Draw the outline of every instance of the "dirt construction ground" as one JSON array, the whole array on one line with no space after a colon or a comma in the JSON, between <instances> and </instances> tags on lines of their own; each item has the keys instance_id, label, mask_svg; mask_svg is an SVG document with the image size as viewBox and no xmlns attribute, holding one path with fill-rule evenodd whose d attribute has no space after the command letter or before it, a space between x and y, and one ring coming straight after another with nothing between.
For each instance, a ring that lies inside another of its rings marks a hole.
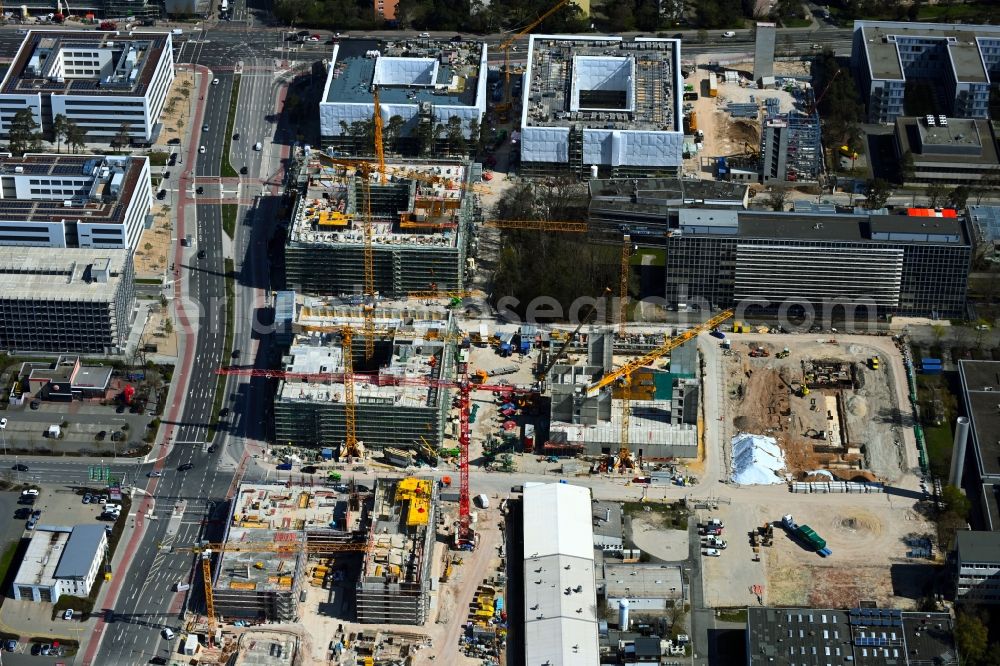
<instances>
[{"instance_id":1,"label":"dirt construction ground","mask_svg":"<svg viewBox=\"0 0 1000 666\"><path fill-rule=\"evenodd\" d=\"M787 472L797 480L823 480L807 473L826 469L837 478L856 481L898 480L906 470L900 431L902 415L899 409L893 364L882 362L878 370L869 369L867 362L871 356L885 354L881 350L858 342L830 343L828 339L809 337L736 335L732 337L732 352L725 358L729 419L734 433L750 433L775 437L784 452ZM795 395L790 389L803 379L803 363L824 360L853 362L859 387L855 389L814 389L806 396ZM841 425L840 433L846 446L832 446L829 436L825 439L819 434L834 432ZM771 355L763 358L749 357L749 350L760 346ZM781 360L775 356L788 344L789 355ZM837 419L837 411L843 411L842 419Z\"/></svg>"},{"instance_id":2,"label":"dirt construction ground","mask_svg":"<svg viewBox=\"0 0 1000 666\"><path fill-rule=\"evenodd\" d=\"M907 557L906 537L930 537L934 528L913 509L913 501L890 495L795 495L788 498L794 518L800 524L807 524L826 540L832 556L824 558L805 549L779 526L775 527L773 547L761 547L761 562L754 562L748 536L750 530L769 521L780 521L774 500L758 503L747 497L754 489L742 489L738 504L724 505L710 514L726 522L724 534L729 546L718 558L704 557L705 604L716 607L733 607L759 603L750 590L753 585L763 585L762 601L765 605L780 606L854 607L862 600L874 599L881 607L914 608L929 579L921 573L930 561Z\"/></svg>"}]
</instances>

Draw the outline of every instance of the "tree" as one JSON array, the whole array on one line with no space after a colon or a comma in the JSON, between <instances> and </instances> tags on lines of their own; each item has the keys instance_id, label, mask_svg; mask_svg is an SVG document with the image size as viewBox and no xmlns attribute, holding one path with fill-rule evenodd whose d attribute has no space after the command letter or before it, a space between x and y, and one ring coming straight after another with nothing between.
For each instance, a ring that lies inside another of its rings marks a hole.
<instances>
[{"instance_id":1,"label":"tree","mask_svg":"<svg viewBox=\"0 0 1000 666\"><path fill-rule=\"evenodd\" d=\"M474 117L469 120L468 126L469 130L469 139L472 143L474 152L477 153L481 152L483 147L483 140L480 122L477 118Z\"/></svg>"},{"instance_id":2,"label":"tree","mask_svg":"<svg viewBox=\"0 0 1000 666\"><path fill-rule=\"evenodd\" d=\"M384 128L384 144L391 151L398 151L397 144L402 132L405 122L401 115L392 115L389 119Z\"/></svg>"},{"instance_id":3,"label":"tree","mask_svg":"<svg viewBox=\"0 0 1000 666\"><path fill-rule=\"evenodd\" d=\"M130 132L131 128L130 123L126 122L123 122L120 127L118 132L111 140L110 145L112 148L119 149L124 148L129 146L131 142Z\"/></svg>"},{"instance_id":4,"label":"tree","mask_svg":"<svg viewBox=\"0 0 1000 666\"><path fill-rule=\"evenodd\" d=\"M878 178L867 181L865 196L866 196L865 208L869 210L877 210L885 206L891 193L888 184L884 179Z\"/></svg>"},{"instance_id":5,"label":"tree","mask_svg":"<svg viewBox=\"0 0 1000 666\"><path fill-rule=\"evenodd\" d=\"M420 120L414 132L414 137L416 141L418 155L425 155L430 152L433 147L434 141L434 129L431 123L427 121Z\"/></svg>"},{"instance_id":6,"label":"tree","mask_svg":"<svg viewBox=\"0 0 1000 666\"><path fill-rule=\"evenodd\" d=\"M915 174L915 164L913 155L911 151L907 150L903 155L900 162L900 170L902 183L904 184L912 180Z\"/></svg>"},{"instance_id":7,"label":"tree","mask_svg":"<svg viewBox=\"0 0 1000 666\"><path fill-rule=\"evenodd\" d=\"M947 189L942 183L932 183L925 189L929 207L934 208L938 207L940 203L942 203L947 195Z\"/></svg>"},{"instance_id":8,"label":"tree","mask_svg":"<svg viewBox=\"0 0 1000 666\"><path fill-rule=\"evenodd\" d=\"M173 325L171 319L168 317L163 320L163 329L166 334L169 335L173 332Z\"/></svg>"},{"instance_id":9,"label":"tree","mask_svg":"<svg viewBox=\"0 0 1000 666\"><path fill-rule=\"evenodd\" d=\"M467 142L464 133L462 120L457 116L451 116L447 122L446 133L446 140L448 144L449 152L453 153L464 154L467 150Z\"/></svg>"},{"instance_id":10,"label":"tree","mask_svg":"<svg viewBox=\"0 0 1000 666\"><path fill-rule=\"evenodd\" d=\"M67 127L66 138L67 143L72 149L74 153L84 149L86 140L86 132L73 121L68 121ZM178 128L182 127L179 121L177 124Z\"/></svg>"},{"instance_id":11,"label":"tree","mask_svg":"<svg viewBox=\"0 0 1000 666\"><path fill-rule=\"evenodd\" d=\"M765 201L766 204L771 206L774 211L784 211L786 203L788 199L788 191L783 188L773 188Z\"/></svg>"},{"instance_id":12,"label":"tree","mask_svg":"<svg viewBox=\"0 0 1000 666\"><path fill-rule=\"evenodd\" d=\"M966 207L968 199L970 195L970 188L965 185L959 185L948 193L947 198L949 205L957 209L963 209Z\"/></svg>"},{"instance_id":13,"label":"tree","mask_svg":"<svg viewBox=\"0 0 1000 666\"><path fill-rule=\"evenodd\" d=\"M946 485L942 490L942 494L941 498L944 505L944 510L964 520L968 518L968 515L971 509L971 501L964 495L960 489L952 485Z\"/></svg>"},{"instance_id":14,"label":"tree","mask_svg":"<svg viewBox=\"0 0 1000 666\"><path fill-rule=\"evenodd\" d=\"M53 119L53 130L54 138L57 144L57 152L61 153L62 140L66 138L69 121L64 114L56 114Z\"/></svg>"},{"instance_id":15,"label":"tree","mask_svg":"<svg viewBox=\"0 0 1000 666\"><path fill-rule=\"evenodd\" d=\"M21 156L26 153L39 150L41 145L42 137L39 131L39 125L35 122L33 113L30 108L23 108L16 112L11 121L9 133L9 151L16 156Z\"/></svg>"},{"instance_id":16,"label":"tree","mask_svg":"<svg viewBox=\"0 0 1000 666\"><path fill-rule=\"evenodd\" d=\"M964 658L967 663L976 664L985 657L988 645L988 629L978 617L967 612L959 612L956 618L954 633L956 642L959 652Z\"/></svg>"}]
</instances>

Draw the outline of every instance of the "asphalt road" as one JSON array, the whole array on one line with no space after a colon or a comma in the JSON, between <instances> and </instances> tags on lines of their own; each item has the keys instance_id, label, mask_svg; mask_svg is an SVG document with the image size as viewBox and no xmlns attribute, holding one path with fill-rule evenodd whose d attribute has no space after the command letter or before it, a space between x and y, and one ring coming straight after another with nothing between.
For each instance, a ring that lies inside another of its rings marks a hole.
<instances>
[{"instance_id":1,"label":"asphalt road","mask_svg":"<svg viewBox=\"0 0 1000 666\"><path fill-rule=\"evenodd\" d=\"M253 219L244 221L249 205L239 207L236 237L230 242L222 230L220 206L213 204L197 204L197 240L185 263L189 297L197 303L200 319L186 400L171 452L164 463L165 475L155 486L157 520L151 521L129 568L114 610L122 619L107 627L96 663L142 663L154 655L166 655L167 645L159 633L165 625L178 629L181 595L171 592L171 584L190 575L193 555L165 549L170 546L188 546L200 539L214 537L218 522L206 522L206 513L216 511L213 520L223 516L225 495L231 483L236 462L242 454L243 434L260 435L258 420L236 417L232 451L223 452L230 443L229 433L222 429L211 442L206 442L207 428L211 421L217 368L227 363L231 350L224 348L225 255L236 257L237 311L234 347L249 354L251 345L250 319L255 315L254 288L267 272L265 255L266 239L255 239ZM219 167L225 151L230 151L233 168L247 167L248 173L239 185L241 202L252 201L260 191L259 183L277 169L278 145L272 149L269 135L277 130L264 119L272 112L279 85L266 70L274 61L267 53L272 44L248 26L235 21L223 24L226 39L214 40L215 33L198 33L180 49L178 61L207 66L220 83L209 86L204 105L204 120L194 129L193 146L204 146L206 152L197 154L196 185L205 189L197 198L217 199L223 187ZM248 408L247 399L262 406L263 392L250 393L238 377L228 379L224 404L238 415L261 413ZM243 63L239 105L234 131L241 133L240 141L233 141L226 128L236 65ZM168 534L169 517L180 501L186 505L176 534ZM190 606L201 608L200 580L196 580ZM174 471L181 463L192 463L195 469L185 472ZM275 215L259 211L255 217L266 221ZM243 3L235 3L235 17L245 12ZM256 140L266 144L263 151L251 150ZM232 179L225 184L227 198L232 196ZM209 443L218 444L214 453L207 450ZM262 48L266 57L257 57Z\"/></svg>"}]
</instances>

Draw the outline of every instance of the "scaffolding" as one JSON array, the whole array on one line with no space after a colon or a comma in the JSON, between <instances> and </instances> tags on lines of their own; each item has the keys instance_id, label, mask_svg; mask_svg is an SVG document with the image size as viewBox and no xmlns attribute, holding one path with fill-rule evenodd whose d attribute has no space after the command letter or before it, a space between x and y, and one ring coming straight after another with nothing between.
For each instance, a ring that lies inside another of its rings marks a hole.
<instances>
[{"instance_id":1,"label":"scaffolding","mask_svg":"<svg viewBox=\"0 0 1000 666\"><path fill-rule=\"evenodd\" d=\"M436 486L432 479L410 478L400 479L377 479L376 484L370 536L371 549L366 555L356 589L357 620L365 624L399 624L422 625L427 621L430 605L431 568L435 533L434 513L437 501Z\"/></svg>"},{"instance_id":2,"label":"scaffolding","mask_svg":"<svg viewBox=\"0 0 1000 666\"><path fill-rule=\"evenodd\" d=\"M788 182L817 181L822 171L821 129L818 114L814 111L811 115L795 114L785 114L769 115L765 121L762 134L760 155L762 160L763 178L764 183L773 181Z\"/></svg>"},{"instance_id":3,"label":"scaffolding","mask_svg":"<svg viewBox=\"0 0 1000 666\"><path fill-rule=\"evenodd\" d=\"M453 182L453 186L401 178L382 184L377 179L369 184L372 214L374 291L384 297L405 297L409 292L433 290L462 291L466 283L466 253L473 222L477 216L478 199L466 188L473 172L467 163L428 163L406 167ZM364 254L359 251L364 242L359 211L363 185L356 170L340 167L322 167L310 173L292 216L285 251L287 288L322 295L360 294L365 282Z\"/></svg>"}]
</instances>

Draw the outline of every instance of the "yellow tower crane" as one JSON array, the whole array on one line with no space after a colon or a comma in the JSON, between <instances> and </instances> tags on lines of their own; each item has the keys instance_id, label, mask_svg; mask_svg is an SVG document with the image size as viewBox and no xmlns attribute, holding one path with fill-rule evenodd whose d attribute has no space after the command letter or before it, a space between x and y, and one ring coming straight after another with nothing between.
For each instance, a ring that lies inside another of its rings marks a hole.
<instances>
[{"instance_id":1,"label":"yellow tower crane","mask_svg":"<svg viewBox=\"0 0 1000 666\"><path fill-rule=\"evenodd\" d=\"M497 112L501 121L508 121L511 107L511 71L509 59L510 50L517 40L527 34L554 13L570 2L570 0L558 0L558 2L536 19L510 37L509 39L500 45L499 49L503 52L504 58L503 72L505 77L503 102L496 105Z\"/></svg>"},{"instance_id":2,"label":"yellow tower crane","mask_svg":"<svg viewBox=\"0 0 1000 666\"><path fill-rule=\"evenodd\" d=\"M208 627L208 633L210 644L214 639L218 624L215 612L211 561L214 554L228 552L243 552L260 553L267 552L291 554L304 552L310 555L320 555L344 552L367 552L371 550L370 541L362 542L337 542L303 543L297 542L203 543L180 548L168 547L162 549L172 552L193 552L200 556L202 570Z\"/></svg>"},{"instance_id":3,"label":"yellow tower crane","mask_svg":"<svg viewBox=\"0 0 1000 666\"><path fill-rule=\"evenodd\" d=\"M631 375L637 370L650 364L704 331L714 329L734 315L734 310L725 310L706 321L691 328L676 336L665 341L663 345L647 353L628 362L619 368L607 374L587 387L586 392L587 397L594 397L603 389L617 383L623 386L622 397L622 440L618 457L615 463L616 468L632 466L632 458L629 446L628 428L631 412L629 391Z\"/></svg>"},{"instance_id":4,"label":"yellow tower crane","mask_svg":"<svg viewBox=\"0 0 1000 666\"><path fill-rule=\"evenodd\" d=\"M619 335L624 337L626 333L627 315L628 293L630 271L630 263L632 252L632 246L630 234L624 234L621 255L620 282L619 327Z\"/></svg>"}]
</instances>

